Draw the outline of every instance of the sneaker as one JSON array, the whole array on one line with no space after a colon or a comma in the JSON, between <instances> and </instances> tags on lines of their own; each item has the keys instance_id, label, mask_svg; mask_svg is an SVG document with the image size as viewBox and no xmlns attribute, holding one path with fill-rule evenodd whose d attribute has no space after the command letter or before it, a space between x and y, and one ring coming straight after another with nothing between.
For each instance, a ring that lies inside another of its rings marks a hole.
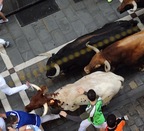
<instances>
[{"instance_id":1,"label":"sneaker","mask_svg":"<svg viewBox=\"0 0 144 131\"><path fill-rule=\"evenodd\" d=\"M6 48L10 46L10 42L8 41L6 41L4 45L4 48Z\"/></svg>"},{"instance_id":2,"label":"sneaker","mask_svg":"<svg viewBox=\"0 0 144 131\"><path fill-rule=\"evenodd\" d=\"M126 114L124 117L125 120L129 120L128 116Z\"/></svg>"},{"instance_id":3,"label":"sneaker","mask_svg":"<svg viewBox=\"0 0 144 131\"><path fill-rule=\"evenodd\" d=\"M10 20L6 19L6 20L1 19L0 22L0 24L5 23L6 23Z\"/></svg>"},{"instance_id":4,"label":"sneaker","mask_svg":"<svg viewBox=\"0 0 144 131\"><path fill-rule=\"evenodd\" d=\"M108 3L110 3L114 0L107 0Z\"/></svg>"},{"instance_id":5,"label":"sneaker","mask_svg":"<svg viewBox=\"0 0 144 131\"><path fill-rule=\"evenodd\" d=\"M34 89L28 81L26 83L27 87L28 85L28 90L34 91Z\"/></svg>"}]
</instances>

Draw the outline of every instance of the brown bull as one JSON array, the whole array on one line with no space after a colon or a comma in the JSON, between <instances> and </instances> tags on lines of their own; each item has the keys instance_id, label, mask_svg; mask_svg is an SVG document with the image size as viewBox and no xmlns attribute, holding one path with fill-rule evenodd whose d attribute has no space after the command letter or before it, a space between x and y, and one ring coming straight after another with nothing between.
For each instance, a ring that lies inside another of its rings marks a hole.
<instances>
[{"instance_id":1,"label":"brown bull","mask_svg":"<svg viewBox=\"0 0 144 131\"><path fill-rule=\"evenodd\" d=\"M140 64L144 64L144 31L142 31L140 32L125 38L119 41L118 41L111 45L106 48L100 52L99 53L98 49L95 49L95 47L88 45L87 46L94 49L97 52L93 57L90 62L84 69L84 70L86 73L90 73L93 70L103 65L104 65L105 69L105 71L110 71L112 66L115 70L116 69L120 67L127 66L134 67Z\"/></svg>"},{"instance_id":2,"label":"brown bull","mask_svg":"<svg viewBox=\"0 0 144 131\"><path fill-rule=\"evenodd\" d=\"M142 0L121 0L121 4L117 9L118 12L122 13L128 10L133 13L134 12L138 9L136 8L143 8L144 6L144 1Z\"/></svg>"}]
</instances>

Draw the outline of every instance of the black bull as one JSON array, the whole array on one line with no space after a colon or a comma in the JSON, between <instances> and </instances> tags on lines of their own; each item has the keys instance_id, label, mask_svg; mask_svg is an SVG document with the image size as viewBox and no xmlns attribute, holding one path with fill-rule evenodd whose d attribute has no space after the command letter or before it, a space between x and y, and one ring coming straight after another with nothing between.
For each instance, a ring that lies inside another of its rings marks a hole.
<instances>
[{"instance_id":1,"label":"black bull","mask_svg":"<svg viewBox=\"0 0 144 131\"><path fill-rule=\"evenodd\" d=\"M88 41L90 45L92 45L96 44L96 45L99 49L103 49L114 42L127 36L137 32L140 30L136 27L138 22L136 21L130 20L132 21L118 21L106 24L101 28L94 31L88 34L82 36L78 38L72 42L68 44L62 48L55 54L54 54L48 59L47 64L46 63L47 69L46 76L49 78L60 75L59 74L59 72L56 76L56 69L54 66L55 63L57 63L60 68L60 72L62 72L66 74L73 71L74 70L78 71L83 70L83 69L90 61L95 52L91 50L86 52L87 53L79 53L81 54L77 56L73 55L76 54L80 52L81 50L85 50L87 49L86 44ZM106 39L110 41L106 44L102 44L101 46L98 46L99 42L104 42ZM117 38L114 37L119 35L118 34L124 34L119 37L115 37ZM72 55L76 57L73 58L69 58L70 54L72 57ZM66 61L63 61L64 58L68 58ZM127 33L129 29L130 30L129 33ZM116 38L114 39L110 39L112 38ZM61 63L58 62L61 61Z\"/></svg>"}]
</instances>

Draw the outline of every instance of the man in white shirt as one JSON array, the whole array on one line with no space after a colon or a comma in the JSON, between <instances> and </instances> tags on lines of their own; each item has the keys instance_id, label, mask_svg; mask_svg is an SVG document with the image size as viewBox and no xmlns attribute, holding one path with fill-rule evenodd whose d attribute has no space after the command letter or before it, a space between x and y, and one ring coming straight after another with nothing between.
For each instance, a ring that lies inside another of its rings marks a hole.
<instances>
[{"instance_id":1,"label":"man in white shirt","mask_svg":"<svg viewBox=\"0 0 144 131\"><path fill-rule=\"evenodd\" d=\"M25 82L27 83L20 86L14 87L12 88L7 85L6 82L2 76L0 74L0 90L4 93L8 95L12 95L19 92L23 90L29 89L33 90L33 88L31 87L29 82Z\"/></svg>"}]
</instances>

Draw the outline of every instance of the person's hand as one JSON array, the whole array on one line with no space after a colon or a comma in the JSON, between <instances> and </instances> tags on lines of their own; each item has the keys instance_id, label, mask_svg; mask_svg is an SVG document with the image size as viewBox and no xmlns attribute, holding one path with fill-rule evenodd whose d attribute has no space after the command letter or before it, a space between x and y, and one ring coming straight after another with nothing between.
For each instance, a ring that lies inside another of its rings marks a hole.
<instances>
[{"instance_id":1,"label":"person's hand","mask_svg":"<svg viewBox=\"0 0 144 131\"><path fill-rule=\"evenodd\" d=\"M79 87L77 91L78 91L79 94L84 94L85 91L84 90L82 87Z\"/></svg>"},{"instance_id":2,"label":"person's hand","mask_svg":"<svg viewBox=\"0 0 144 131\"><path fill-rule=\"evenodd\" d=\"M6 114L4 113L0 113L0 117L5 118L6 118Z\"/></svg>"},{"instance_id":3,"label":"person's hand","mask_svg":"<svg viewBox=\"0 0 144 131\"><path fill-rule=\"evenodd\" d=\"M68 116L66 115L68 114L64 111L60 111L60 113L59 114L64 117Z\"/></svg>"}]
</instances>

